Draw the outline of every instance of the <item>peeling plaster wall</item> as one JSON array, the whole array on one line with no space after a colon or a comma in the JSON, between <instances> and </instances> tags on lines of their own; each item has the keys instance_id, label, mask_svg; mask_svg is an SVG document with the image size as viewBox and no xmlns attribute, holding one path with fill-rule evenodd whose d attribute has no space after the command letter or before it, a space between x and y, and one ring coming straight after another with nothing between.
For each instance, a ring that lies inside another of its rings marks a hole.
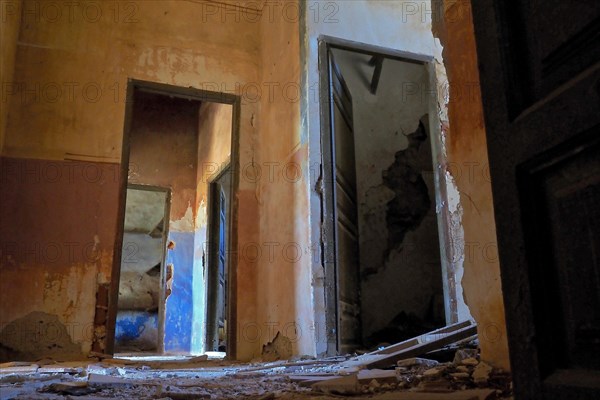
<instances>
[{"instance_id":1,"label":"peeling plaster wall","mask_svg":"<svg viewBox=\"0 0 600 400\"><path fill-rule=\"evenodd\" d=\"M464 274L462 281L465 299L473 316L477 320L482 359L498 367L510 370L501 283L496 241L494 214L488 164L487 148L481 99L475 40L471 16L470 3L465 1L436 1L437 5L434 9L441 11L435 17L434 33L444 44L443 55L449 82L449 99L448 108L449 126L445 127L444 134L449 163L446 167L446 178L456 186L456 191L449 192L449 208L462 224L464 239L453 250L455 254L460 253L464 261Z\"/></svg>"},{"instance_id":2,"label":"peeling plaster wall","mask_svg":"<svg viewBox=\"0 0 600 400\"><path fill-rule=\"evenodd\" d=\"M302 116L303 136L308 143L309 150L309 162L312 167L310 177L310 235L312 243L319 244L320 236L321 201L319 192L315 190L319 176L319 167L321 160L320 131L319 71L318 58L318 37L324 35L431 57L440 61L442 48L431 32L431 8L429 1L419 2L408 1L362 0L336 2L333 8L330 2L324 0L312 2L313 6L305 11L302 33L303 46L302 85L303 94L302 105ZM317 353L324 353L326 349L326 338L324 312L324 272L318 253L312 265L313 285L313 295L317 332ZM431 126L431 133L439 132L439 127Z\"/></svg>"},{"instance_id":3,"label":"peeling plaster wall","mask_svg":"<svg viewBox=\"0 0 600 400\"><path fill-rule=\"evenodd\" d=\"M111 271L116 224L119 168L118 164L99 164L82 162L29 160L5 157L0 159L0 181L2 185L0 192L0 302L0 358L4 358L2 352L29 359L52 355L69 358L89 352L94 338L94 317L97 285L105 283ZM38 325L34 311L45 314ZM76 347L65 345L72 342Z\"/></svg>"},{"instance_id":4,"label":"peeling plaster wall","mask_svg":"<svg viewBox=\"0 0 600 400\"><path fill-rule=\"evenodd\" d=\"M257 300L258 317L254 327L248 327L247 334L254 336L261 346L273 341L278 331L282 340L291 343L291 354L316 354L313 299L311 293L311 245L309 241L308 186L308 150L306 136L302 136L300 124L300 71L299 20L294 16L286 16L280 7L275 9L271 17L265 12L261 24L261 81L264 89L272 86L273 90L264 90L261 98L260 129L260 154L255 159L254 168L248 168L248 174L242 173L242 179L258 181L258 188L255 194L261 211L260 228L260 240L254 248L248 246L241 256L254 260L258 271ZM293 5L288 10L298 10L300 3L294 0L288 3Z\"/></svg>"},{"instance_id":5,"label":"peeling plaster wall","mask_svg":"<svg viewBox=\"0 0 600 400\"><path fill-rule=\"evenodd\" d=\"M5 100L4 85L13 81L15 62L15 56L16 52L21 20L21 0L16 0L12 1L2 0L0 4L0 82L3 86L2 91L2 98L0 98L0 155L3 147L8 115L8 102Z\"/></svg>"},{"instance_id":6,"label":"peeling plaster wall","mask_svg":"<svg viewBox=\"0 0 600 400\"><path fill-rule=\"evenodd\" d=\"M194 307L193 330L192 342L193 348L203 352L205 348L206 333L204 328L206 324L206 307L205 303L207 282L206 283L208 264L208 201L209 183L228 165L231 155L232 121L232 105L205 102L200 105L198 135L199 141L198 148L196 190L195 246L194 262L195 270L202 271L202 275L198 274L194 275L193 287L201 290L194 290L194 305L202 305L202 307Z\"/></svg>"},{"instance_id":7,"label":"peeling plaster wall","mask_svg":"<svg viewBox=\"0 0 600 400\"><path fill-rule=\"evenodd\" d=\"M361 285L361 313L364 339L385 328L401 312L416 316L423 330L444 324L443 308L442 273L439 249L431 143L427 117L430 99L428 86L429 76L426 66L385 59L377 93L373 95L370 91L370 81L375 67L369 64L370 56L353 52L335 49L334 55L353 97L354 124L360 241ZM419 125L422 118L425 125Z\"/></svg>"},{"instance_id":8,"label":"peeling plaster wall","mask_svg":"<svg viewBox=\"0 0 600 400\"><path fill-rule=\"evenodd\" d=\"M102 272L102 282L106 283L110 277L118 204L118 175L122 141L127 79L131 78L243 95L245 86L258 80L259 24L254 20L224 13L222 5L213 2L209 13L205 3L175 0L156 2L77 2L71 15L66 8L57 20L35 10L41 2L25 0L22 5L28 12L23 15L16 55L14 83L5 89L9 115L2 151L3 163L28 162L33 171L41 171L55 160L66 171L61 181L38 174L42 182L23 189L24 182L2 180L2 212L9 213L0 240L3 246L14 241L21 247L28 245L33 236L46 243L72 230L78 232L73 241L91 241L98 236L104 257L90 267L78 263L57 267L45 261L37 262L30 277L3 280L12 284L2 294L10 297L28 292L40 300L25 302L7 311L3 305L2 318L7 322L36 310L53 309L61 320L68 314L79 315L78 323L86 324L94 318L96 273ZM236 199L239 210L239 238L241 242L256 241L258 210L254 193L255 183L242 182ZM242 306L238 313L238 322L255 321L255 309L252 305L256 289L252 267L242 259L238 266L238 301ZM252 124L258 109L257 101L245 101L240 107L240 164L251 160L255 128ZM60 281L75 273L72 292L58 296L59 300L42 300L45 273L57 274ZM80 179L70 181L66 159L84 160L77 165L87 165L90 175L96 170L112 174L109 181ZM247 359L258 344L239 338L238 357ZM92 338L79 339L83 351L89 350ZM55 221L54 226L42 229L46 221ZM71 190L63 190L62 181ZM101 16L92 13L98 8Z\"/></svg>"}]
</instances>

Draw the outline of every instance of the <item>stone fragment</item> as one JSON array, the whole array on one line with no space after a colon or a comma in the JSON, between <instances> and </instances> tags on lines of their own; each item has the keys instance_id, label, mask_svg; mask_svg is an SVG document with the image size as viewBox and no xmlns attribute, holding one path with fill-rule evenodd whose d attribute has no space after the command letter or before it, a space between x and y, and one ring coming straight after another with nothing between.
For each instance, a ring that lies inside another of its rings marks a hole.
<instances>
[{"instance_id":1,"label":"stone fragment","mask_svg":"<svg viewBox=\"0 0 600 400\"><path fill-rule=\"evenodd\" d=\"M462 361L466 359L477 359L478 357L478 350L476 349L470 349L466 348L464 349L458 349L455 354L454 360L454 364L461 364Z\"/></svg>"},{"instance_id":2,"label":"stone fragment","mask_svg":"<svg viewBox=\"0 0 600 400\"><path fill-rule=\"evenodd\" d=\"M491 372L492 372L493 368L491 366L484 362L480 362L475 368L472 374L473 379L476 384L480 384L487 383L488 380Z\"/></svg>"}]
</instances>

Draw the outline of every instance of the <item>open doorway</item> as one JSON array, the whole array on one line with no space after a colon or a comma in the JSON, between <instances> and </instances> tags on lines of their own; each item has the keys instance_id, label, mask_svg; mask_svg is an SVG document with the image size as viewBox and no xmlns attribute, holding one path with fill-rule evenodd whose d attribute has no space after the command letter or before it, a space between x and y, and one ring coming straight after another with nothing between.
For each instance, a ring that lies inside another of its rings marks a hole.
<instances>
[{"instance_id":1,"label":"open doorway","mask_svg":"<svg viewBox=\"0 0 600 400\"><path fill-rule=\"evenodd\" d=\"M131 80L129 88L122 163L128 166L121 205L123 262L119 264L119 291L112 291L111 296L118 295L109 311L115 317L114 352L140 352L180 356L203 354L207 351L224 350L232 334L228 322L234 320L229 313L235 303L234 289L235 261L225 258L225 252L234 233L230 221L235 212L231 196L237 183L229 173L235 164L236 134L239 104L236 96ZM209 193L216 183L222 196L217 198L220 218L217 224L209 223L215 197ZM215 292L218 305L214 307L210 300ZM210 244L214 237L218 238L216 249ZM216 346L208 342L209 337L216 337ZM217 267L212 267L214 258L221 261ZM215 280L211 272L214 268L218 271ZM137 315L130 315L133 307ZM215 336L208 335L214 328Z\"/></svg>"},{"instance_id":2,"label":"open doorway","mask_svg":"<svg viewBox=\"0 0 600 400\"><path fill-rule=\"evenodd\" d=\"M435 137L438 127L435 96L429 95L433 76L429 62L423 58L325 37L320 44L322 91L322 132L324 176L324 204L326 229L325 254L332 262L325 274L335 285L326 294L329 318L337 335L337 353L347 353L359 348L372 348L405 340L455 321L446 314L447 304L453 301L453 296L445 282L445 263L440 244L444 242L444 225L436 213L436 200L441 196L435 167L438 142Z\"/></svg>"},{"instance_id":3,"label":"open doorway","mask_svg":"<svg viewBox=\"0 0 600 400\"><path fill-rule=\"evenodd\" d=\"M147 186L129 185L127 191L119 288L118 307L115 337L115 351L121 353L156 352L162 347L161 338L164 331L164 303L161 289L163 285L160 278L164 275L164 265L167 233L168 227L165 223L169 215L170 193L169 189Z\"/></svg>"}]
</instances>

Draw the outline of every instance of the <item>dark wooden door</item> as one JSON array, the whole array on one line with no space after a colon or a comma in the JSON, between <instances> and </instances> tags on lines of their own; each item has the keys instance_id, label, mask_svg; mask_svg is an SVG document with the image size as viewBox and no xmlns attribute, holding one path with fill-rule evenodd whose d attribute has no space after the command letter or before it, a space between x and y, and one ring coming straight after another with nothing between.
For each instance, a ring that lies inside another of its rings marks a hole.
<instances>
[{"instance_id":1,"label":"dark wooden door","mask_svg":"<svg viewBox=\"0 0 600 400\"><path fill-rule=\"evenodd\" d=\"M359 278L359 257L358 222L356 180L355 146L353 122L352 99L351 94L331 53L330 54L330 114L332 129L332 147L335 166L334 185L335 209L335 240L337 283L338 346L339 352L343 354L352 351L360 345L361 337L360 313Z\"/></svg>"},{"instance_id":2,"label":"dark wooden door","mask_svg":"<svg viewBox=\"0 0 600 400\"><path fill-rule=\"evenodd\" d=\"M487 136L511 361L517 399L600 399L600 52L600 4L597 0L496 2L491 0L472 1Z\"/></svg>"},{"instance_id":3,"label":"dark wooden door","mask_svg":"<svg viewBox=\"0 0 600 400\"><path fill-rule=\"evenodd\" d=\"M227 204L226 197L221 184L217 181L210 184L211 218L211 222L209 227L210 243L208 270L207 279L207 302L206 351L219 351L219 330L225 331L226 305L226 247L227 234L226 230L227 224Z\"/></svg>"},{"instance_id":4,"label":"dark wooden door","mask_svg":"<svg viewBox=\"0 0 600 400\"><path fill-rule=\"evenodd\" d=\"M226 252L225 248L226 244L226 217L227 207L225 195L221 185L219 185L219 222L218 226L219 232L218 255L218 273L217 316L218 330L224 332L225 327L226 309L226 298L225 294L226 282Z\"/></svg>"}]
</instances>

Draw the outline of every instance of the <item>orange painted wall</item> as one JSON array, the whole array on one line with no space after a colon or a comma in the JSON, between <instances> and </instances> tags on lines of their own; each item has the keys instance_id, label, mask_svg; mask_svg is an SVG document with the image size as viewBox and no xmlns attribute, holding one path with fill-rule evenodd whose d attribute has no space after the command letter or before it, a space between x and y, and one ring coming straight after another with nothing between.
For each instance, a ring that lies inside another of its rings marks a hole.
<instances>
[{"instance_id":1,"label":"orange painted wall","mask_svg":"<svg viewBox=\"0 0 600 400\"><path fill-rule=\"evenodd\" d=\"M449 162L448 169L454 180L460 193L460 202L462 209L462 224L464 231L464 275L462 281L465 299L473 316L477 320L482 359L498 367L510 369L498 255L492 195L489 173L486 138L481 98L475 41L469 3L465 1L446 1L443 8L444 16L433 20L438 22L434 27L434 34L439 37L444 46L443 57L448 77L450 100L448 106L449 127L444 131Z\"/></svg>"}]
</instances>

